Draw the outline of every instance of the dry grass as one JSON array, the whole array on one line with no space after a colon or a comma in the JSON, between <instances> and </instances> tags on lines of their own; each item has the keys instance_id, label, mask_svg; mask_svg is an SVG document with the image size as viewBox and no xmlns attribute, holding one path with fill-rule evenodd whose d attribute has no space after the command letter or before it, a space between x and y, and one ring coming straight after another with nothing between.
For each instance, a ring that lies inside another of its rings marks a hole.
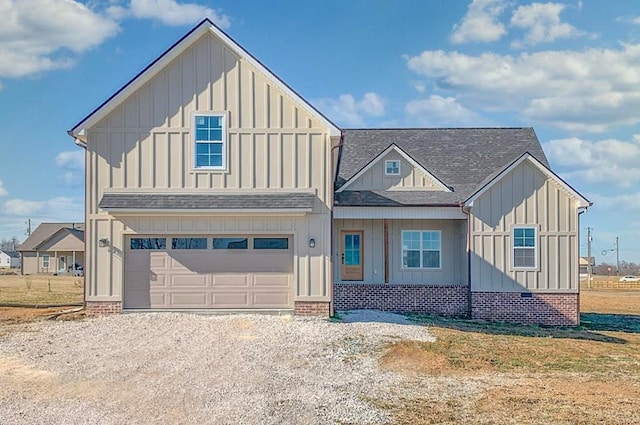
<instances>
[{"instance_id":1,"label":"dry grass","mask_svg":"<svg viewBox=\"0 0 640 425\"><path fill-rule=\"evenodd\" d=\"M56 304L82 302L83 293L83 277L30 275L26 276L16 275L0 275L0 303L44 304Z\"/></svg>"},{"instance_id":2,"label":"dry grass","mask_svg":"<svg viewBox=\"0 0 640 425\"><path fill-rule=\"evenodd\" d=\"M478 323L434 318L423 318L437 338L435 343L404 342L391 345L380 360L384 368L404 374L413 394L393 397L377 403L393 412L396 424L627 424L640 423L640 291L591 290L582 292L581 302L587 323L576 329L562 329Z\"/></svg>"}]
</instances>

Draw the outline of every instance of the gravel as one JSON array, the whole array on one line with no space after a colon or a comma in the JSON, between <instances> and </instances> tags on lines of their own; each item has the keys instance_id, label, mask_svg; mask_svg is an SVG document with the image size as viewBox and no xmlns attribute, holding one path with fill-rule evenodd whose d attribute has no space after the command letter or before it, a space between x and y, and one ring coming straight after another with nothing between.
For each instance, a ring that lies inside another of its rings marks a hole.
<instances>
[{"instance_id":1,"label":"gravel","mask_svg":"<svg viewBox=\"0 0 640 425\"><path fill-rule=\"evenodd\" d=\"M329 423L380 424L390 422L388 414L374 406L370 401L402 388L403 378L397 374L381 370L377 360L385 343L396 340L433 341L428 329L401 316L380 312L356 311L341 314L341 321L260 315L231 315L217 316L171 313L128 314L69 322L41 322L28 325L22 330L0 337L0 424L49 424L72 423L95 424L325 424Z\"/></svg>"}]
</instances>

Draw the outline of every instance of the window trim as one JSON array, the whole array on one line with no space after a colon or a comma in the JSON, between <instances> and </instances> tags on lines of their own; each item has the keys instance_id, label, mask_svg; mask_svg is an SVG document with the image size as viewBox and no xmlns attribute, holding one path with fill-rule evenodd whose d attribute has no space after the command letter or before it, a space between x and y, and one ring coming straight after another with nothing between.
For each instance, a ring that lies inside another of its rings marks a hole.
<instances>
[{"instance_id":1,"label":"window trim","mask_svg":"<svg viewBox=\"0 0 640 425\"><path fill-rule=\"evenodd\" d=\"M406 271L435 271L442 270L443 255L442 238L442 231L434 229L402 229L400 237L400 258L401 270ZM416 232L420 233L420 267L405 267L403 260L403 251L404 233ZM433 232L439 234L439 267L423 267L423 252L428 251L434 251L432 250L424 250L422 247L422 234L426 232Z\"/></svg>"},{"instance_id":2,"label":"window trim","mask_svg":"<svg viewBox=\"0 0 640 425\"><path fill-rule=\"evenodd\" d=\"M387 176L399 176L401 173L401 161L397 159L391 159L389 160L385 160L384 164L385 174ZM396 173L389 173L388 170L388 164L393 162L397 162L398 167L397 165L398 172Z\"/></svg>"},{"instance_id":3,"label":"window trim","mask_svg":"<svg viewBox=\"0 0 640 425\"><path fill-rule=\"evenodd\" d=\"M514 225L511 230L511 266L512 270L538 270L539 266L538 250L539 242L539 231L538 226L534 225ZM515 247L515 229L532 229L534 232L534 247ZM525 249L534 251L534 266L515 266L515 249Z\"/></svg>"},{"instance_id":4,"label":"window trim","mask_svg":"<svg viewBox=\"0 0 640 425\"><path fill-rule=\"evenodd\" d=\"M192 170L200 172L205 171L215 172L218 171L227 171L228 155L227 130L226 132L227 122L226 113L222 112L212 112L193 112L191 119L191 128ZM196 123L197 118L202 116L209 117L220 117L222 121L221 125L222 137L221 135L222 150L221 148L222 156L222 162L221 166L197 166L197 146L198 142L196 137L197 133L196 128L197 128Z\"/></svg>"},{"instance_id":5,"label":"window trim","mask_svg":"<svg viewBox=\"0 0 640 425\"><path fill-rule=\"evenodd\" d=\"M45 269L45 268L48 269L50 268L50 257L52 257L48 254L43 254L42 259L42 268ZM46 260L46 267L45 264L45 258Z\"/></svg>"}]
</instances>

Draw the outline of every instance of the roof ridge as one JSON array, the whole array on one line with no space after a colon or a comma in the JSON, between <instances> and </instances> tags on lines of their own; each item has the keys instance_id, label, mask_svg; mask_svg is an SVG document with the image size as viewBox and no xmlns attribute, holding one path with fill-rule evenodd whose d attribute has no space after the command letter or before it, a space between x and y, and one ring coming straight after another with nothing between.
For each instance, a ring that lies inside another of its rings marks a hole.
<instances>
[{"instance_id":1,"label":"roof ridge","mask_svg":"<svg viewBox=\"0 0 640 425\"><path fill-rule=\"evenodd\" d=\"M521 130L534 129L530 126L525 127L398 127L376 128L344 128L345 131L385 131L412 130L459 130L463 131L468 130Z\"/></svg>"}]
</instances>

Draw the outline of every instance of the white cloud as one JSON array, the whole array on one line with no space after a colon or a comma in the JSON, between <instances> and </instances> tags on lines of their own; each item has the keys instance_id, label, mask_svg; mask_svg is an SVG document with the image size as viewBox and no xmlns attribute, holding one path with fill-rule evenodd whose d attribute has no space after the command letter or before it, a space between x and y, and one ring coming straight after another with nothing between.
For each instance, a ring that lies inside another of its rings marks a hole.
<instances>
[{"instance_id":1,"label":"white cloud","mask_svg":"<svg viewBox=\"0 0 640 425\"><path fill-rule=\"evenodd\" d=\"M543 51L532 53L522 53L516 56L486 53L475 56L455 52L435 51L425 51L418 56L407 58L407 65L414 72L434 80L436 88L453 92L458 100L486 111L512 111L528 122L535 121L544 122L566 130L600 132L616 126L640 123L640 78L640 45L624 44L618 49L588 49L581 51Z\"/></svg>"},{"instance_id":2,"label":"white cloud","mask_svg":"<svg viewBox=\"0 0 640 425\"><path fill-rule=\"evenodd\" d=\"M587 198L595 203L593 205L606 210L623 210L638 211L640 208L640 192L632 193L608 196L596 194L586 194Z\"/></svg>"},{"instance_id":3,"label":"white cloud","mask_svg":"<svg viewBox=\"0 0 640 425\"><path fill-rule=\"evenodd\" d=\"M57 155L55 159L56 165L64 169L69 170L84 170L84 150L79 149L72 151L65 151L61 152Z\"/></svg>"},{"instance_id":4,"label":"white cloud","mask_svg":"<svg viewBox=\"0 0 640 425\"><path fill-rule=\"evenodd\" d=\"M497 20L506 7L506 1L502 0L473 0L469 6L466 14L460 22L454 25L450 40L452 43L459 44L469 42L489 42L499 40L506 32L505 26Z\"/></svg>"},{"instance_id":5,"label":"white cloud","mask_svg":"<svg viewBox=\"0 0 640 425\"><path fill-rule=\"evenodd\" d=\"M588 183L601 183L612 184L624 187L628 187L640 181L640 139L629 142L612 139L606 139L593 142L574 137L565 139L554 139L543 145L545 152L553 163L563 168L562 175L569 179L579 179Z\"/></svg>"},{"instance_id":6,"label":"white cloud","mask_svg":"<svg viewBox=\"0 0 640 425\"><path fill-rule=\"evenodd\" d=\"M0 180L0 196L4 196L8 195L8 191L3 187L3 182L4 181Z\"/></svg>"},{"instance_id":7,"label":"white cloud","mask_svg":"<svg viewBox=\"0 0 640 425\"><path fill-rule=\"evenodd\" d=\"M74 63L74 55L95 47L116 34L120 30L117 22L111 18L100 14L81 3L71 0L34 0L26 1L0 0L0 14L2 21L0 28L0 77L19 77L45 71L68 67Z\"/></svg>"},{"instance_id":8,"label":"white cloud","mask_svg":"<svg viewBox=\"0 0 640 425\"><path fill-rule=\"evenodd\" d=\"M341 125L352 126L365 126L367 117L382 117L385 113L385 101L377 94L372 92L368 92L358 101L350 94L346 94L340 95L337 99L329 98L318 99L313 102L321 111Z\"/></svg>"},{"instance_id":9,"label":"white cloud","mask_svg":"<svg viewBox=\"0 0 640 425\"><path fill-rule=\"evenodd\" d=\"M65 221L82 219L84 212L84 206L81 200L68 197L57 197L42 201L19 199L11 199L6 201L2 206L1 213L10 216L16 216L34 219L38 221Z\"/></svg>"},{"instance_id":10,"label":"white cloud","mask_svg":"<svg viewBox=\"0 0 640 425\"><path fill-rule=\"evenodd\" d=\"M228 28L231 22L230 17L211 8L194 3L179 3L174 0L131 0L129 7L114 6L108 7L108 12L113 18L120 19L127 17L150 19L154 19L159 21L166 25L172 26L176 26L196 23L207 17L222 28Z\"/></svg>"},{"instance_id":11,"label":"white cloud","mask_svg":"<svg viewBox=\"0 0 640 425\"><path fill-rule=\"evenodd\" d=\"M568 23L561 21L560 14L567 6L563 4L555 3L533 3L529 5L519 6L513 13L510 24L513 27L524 29L526 33L523 40L517 40L511 43L513 47L519 48L525 45L533 46L540 43L551 42L557 39L576 37L584 34L584 33Z\"/></svg>"},{"instance_id":12,"label":"white cloud","mask_svg":"<svg viewBox=\"0 0 640 425\"><path fill-rule=\"evenodd\" d=\"M406 104L405 111L411 123L417 125L433 127L444 127L460 125L466 126L475 125L480 125L482 118L472 111L462 106L454 97L443 97L436 95L432 95L425 99L411 101Z\"/></svg>"}]
</instances>

